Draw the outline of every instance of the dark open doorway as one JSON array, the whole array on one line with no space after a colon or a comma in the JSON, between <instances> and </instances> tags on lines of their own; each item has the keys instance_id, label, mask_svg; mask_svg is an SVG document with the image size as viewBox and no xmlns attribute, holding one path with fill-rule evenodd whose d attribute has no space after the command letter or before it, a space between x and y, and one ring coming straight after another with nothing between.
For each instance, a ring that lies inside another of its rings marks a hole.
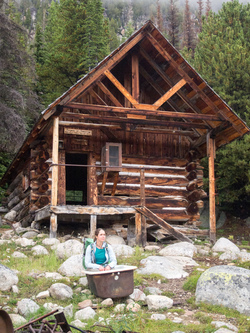
<instances>
[{"instance_id":1,"label":"dark open doorway","mask_svg":"<svg viewBox=\"0 0 250 333\"><path fill-rule=\"evenodd\" d=\"M79 205L87 205L87 167L82 167L79 165L87 165L88 158L87 154L83 154L67 153L66 156L66 164L77 165L75 166L66 166L66 204Z\"/></svg>"}]
</instances>

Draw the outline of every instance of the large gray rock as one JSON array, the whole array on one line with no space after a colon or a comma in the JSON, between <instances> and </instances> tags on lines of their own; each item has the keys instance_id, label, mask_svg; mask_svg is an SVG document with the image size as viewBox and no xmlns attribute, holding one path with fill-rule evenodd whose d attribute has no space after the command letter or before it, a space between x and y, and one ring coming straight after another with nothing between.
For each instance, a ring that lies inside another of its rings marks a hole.
<instances>
[{"instance_id":1,"label":"large gray rock","mask_svg":"<svg viewBox=\"0 0 250 333\"><path fill-rule=\"evenodd\" d=\"M210 224L209 206L209 202L210 201L206 200L204 202L204 207L201 209L200 214L200 221L202 222L201 227L205 228L209 228ZM225 224L226 220L226 215L223 211L222 213L216 206L215 212L216 216L216 228L220 228Z\"/></svg>"},{"instance_id":2,"label":"large gray rock","mask_svg":"<svg viewBox=\"0 0 250 333\"><path fill-rule=\"evenodd\" d=\"M94 317L96 313L91 307L87 307L85 308L80 310L76 312L74 318L77 319L82 320L86 320L94 318Z\"/></svg>"},{"instance_id":3,"label":"large gray rock","mask_svg":"<svg viewBox=\"0 0 250 333\"><path fill-rule=\"evenodd\" d=\"M212 246L212 251L217 252L229 252L240 253L240 249L232 242L226 238L222 237L214 244L213 248Z\"/></svg>"},{"instance_id":4,"label":"large gray rock","mask_svg":"<svg viewBox=\"0 0 250 333\"><path fill-rule=\"evenodd\" d=\"M111 235L106 238L107 243L113 246L114 245L120 245L125 244L125 243L124 239L120 236L116 235Z\"/></svg>"},{"instance_id":5,"label":"large gray rock","mask_svg":"<svg viewBox=\"0 0 250 333\"><path fill-rule=\"evenodd\" d=\"M170 260L165 257L159 256L149 256L148 258L142 259L140 263L143 266L136 270L140 274L150 275L151 274L158 274L168 279L173 279L185 277L189 275L188 273L183 270L183 266L177 262L170 261Z\"/></svg>"},{"instance_id":6,"label":"large gray rock","mask_svg":"<svg viewBox=\"0 0 250 333\"><path fill-rule=\"evenodd\" d=\"M18 282L18 278L15 272L12 271L12 270L5 266L1 264L0 265L0 290L3 291L7 291L11 289L14 284L15 286Z\"/></svg>"},{"instance_id":7,"label":"large gray rock","mask_svg":"<svg viewBox=\"0 0 250 333\"><path fill-rule=\"evenodd\" d=\"M148 307L149 310L155 310L167 308L171 308L173 305L173 300L165 296L153 295L148 295L146 298L146 300Z\"/></svg>"},{"instance_id":8,"label":"large gray rock","mask_svg":"<svg viewBox=\"0 0 250 333\"><path fill-rule=\"evenodd\" d=\"M58 244L56 250L56 255L61 259L66 259L74 255L83 254L83 245L80 241L74 240L67 240L66 242Z\"/></svg>"},{"instance_id":9,"label":"large gray rock","mask_svg":"<svg viewBox=\"0 0 250 333\"><path fill-rule=\"evenodd\" d=\"M50 294L52 298L60 300L64 300L67 299L72 298L73 294L73 293L72 289L68 286L62 283L54 283L49 289Z\"/></svg>"},{"instance_id":10,"label":"large gray rock","mask_svg":"<svg viewBox=\"0 0 250 333\"><path fill-rule=\"evenodd\" d=\"M59 267L58 272L63 275L68 276L85 276L85 274L82 262L83 258L83 256L81 255L74 255L69 258Z\"/></svg>"},{"instance_id":11,"label":"large gray rock","mask_svg":"<svg viewBox=\"0 0 250 333\"><path fill-rule=\"evenodd\" d=\"M19 301L18 301L17 305L17 309L19 314L25 317L31 314L36 313L39 309L40 308L39 305L32 300L30 299L23 299Z\"/></svg>"},{"instance_id":12,"label":"large gray rock","mask_svg":"<svg viewBox=\"0 0 250 333\"><path fill-rule=\"evenodd\" d=\"M222 265L223 266L215 266L209 269L202 274L199 279L196 288L196 295L195 293L197 303L202 302L209 303L215 305L220 305L237 310L241 313L248 315L250 315L250 270L238 267Z\"/></svg>"},{"instance_id":13,"label":"large gray rock","mask_svg":"<svg viewBox=\"0 0 250 333\"><path fill-rule=\"evenodd\" d=\"M33 254L33 255L37 256L44 255L48 255L49 253L47 249L41 245L37 245L35 246L31 249L31 250Z\"/></svg>"},{"instance_id":14,"label":"large gray rock","mask_svg":"<svg viewBox=\"0 0 250 333\"><path fill-rule=\"evenodd\" d=\"M135 250L131 247L127 245L121 244L115 244L117 245L112 245L113 250L117 257L120 256L125 256L123 257L131 256L133 255Z\"/></svg>"},{"instance_id":15,"label":"large gray rock","mask_svg":"<svg viewBox=\"0 0 250 333\"><path fill-rule=\"evenodd\" d=\"M167 246L160 251L159 254L165 256L178 256L191 257L191 259L196 252L197 254L197 248L193 244L186 242L177 242L179 243L172 244Z\"/></svg>"}]
</instances>

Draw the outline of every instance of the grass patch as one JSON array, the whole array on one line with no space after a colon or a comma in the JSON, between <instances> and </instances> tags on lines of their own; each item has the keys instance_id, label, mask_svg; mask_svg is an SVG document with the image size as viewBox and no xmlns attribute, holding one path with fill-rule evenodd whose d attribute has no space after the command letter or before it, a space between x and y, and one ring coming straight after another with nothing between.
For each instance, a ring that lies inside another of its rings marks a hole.
<instances>
[{"instance_id":1,"label":"grass patch","mask_svg":"<svg viewBox=\"0 0 250 333\"><path fill-rule=\"evenodd\" d=\"M199 278L203 272L198 271L194 271L187 279L186 281L183 285L183 289L186 291L195 292L197 283Z\"/></svg>"},{"instance_id":2,"label":"grass patch","mask_svg":"<svg viewBox=\"0 0 250 333\"><path fill-rule=\"evenodd\" d=\"M164 293L163 291L161 295L164 296L171 298L174 297L175 294L172 292L168 291L164 291Z\"/></svg>"},{"instance_id":3,"label":"grass patch","mask_svg":"<svg viewBox=\"0 0 250 333\"><path fill-rule=\"evenodd\" d=\"M202 312L198 312L195 314L195 318L201 322L203 324L209 324L211 323L213 319Z\"/></svg>"}]
</instances>

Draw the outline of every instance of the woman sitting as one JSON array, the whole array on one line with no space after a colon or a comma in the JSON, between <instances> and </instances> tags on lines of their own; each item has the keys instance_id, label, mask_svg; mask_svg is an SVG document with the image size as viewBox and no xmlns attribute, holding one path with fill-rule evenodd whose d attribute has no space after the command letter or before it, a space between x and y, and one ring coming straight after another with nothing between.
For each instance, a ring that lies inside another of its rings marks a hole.
<instances>
[{"instance_id":1,"label":"woman sitting","mask_svg":"<svg viewBox=\"0 0 250 333\"><path fill-rule=\"evenodd\" d=\"M86 250L85 259L85 264L87 269L98 269L101 271L107 271L113 268L117 265L117 262L116 257L113 250L111 246L106 243L106 235L104 230L100 228L98 228L95 232L95 242L89 245Z\"/></svg>"}]
</instances>

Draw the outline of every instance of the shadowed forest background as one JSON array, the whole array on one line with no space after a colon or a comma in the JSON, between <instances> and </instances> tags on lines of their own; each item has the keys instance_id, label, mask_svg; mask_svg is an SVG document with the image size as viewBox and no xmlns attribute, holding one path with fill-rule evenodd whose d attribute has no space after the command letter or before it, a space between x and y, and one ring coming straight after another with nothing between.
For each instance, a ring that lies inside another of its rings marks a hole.
<instances>
[{"instance_id":1,"label":"shadowed forest background","mask_svg":"<svg viewBox=\"0 0 250 333\"><path fill-rule=\"evenodd\" d=\"M36 120L45 108L123 42L150 18L156 26L208 83L250 127L250 5L248 0L240 2L236 0L224 2L205 0L102 0L62 0L58 1L44 0L0 0L0 172L1 177ZM223 210L241 218L250 217L250 139L249 135L228 145L217 152L216 163L217 205ZM1 188L0 195L3 201L5 189ZM205 177L207 163L204 159Z\"/></svg>"}]
</instances>

